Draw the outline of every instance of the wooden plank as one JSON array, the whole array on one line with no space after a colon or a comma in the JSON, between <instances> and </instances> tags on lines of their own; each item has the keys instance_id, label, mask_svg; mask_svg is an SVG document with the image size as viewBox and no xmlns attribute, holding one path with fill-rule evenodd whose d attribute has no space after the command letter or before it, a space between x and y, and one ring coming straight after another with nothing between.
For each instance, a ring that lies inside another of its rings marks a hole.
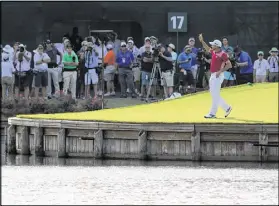
<instances>
[{"instance_id":1,"label":"wooden plank","mask_svg":"<svg viewBox=\"0 0 279 206\"><path fill-rule=\"evenodd\" d=\"M247 142L248 141L258 141L258 134L254 134L236 133L214 133L205 132L201 133L201 141L211 141L209 142L217 141L223 141L227 142L232 141L232 142L239 141L237 142L243 141Z\"/></svg>"},{"instance_id":2,"label":"wooden plank","mask_svg":"<svg viewBox=\"0 0 279 206\"><path fill-rule=\"evenodd\" d=\"M259 161L267 161L268 157L268 153L267 148L268 147L262 146L257 147L259 148ZM267 134L265 133L260 133L259 136L259 144L268 144L269 140L269 138Z\"/></svg>"},{"instance_id":3,"label":"wooden plank","mask_svg":"<svg viewBox=\"0 0 279 206\"><path fill-rule=\"evenodd\" d=\"M173 140L171 141L180 140L191 140L191 133L183 133L179 132L181 133L175 132L149 132L148 139L151 140Z\"/></svg>"},{"instance_id":4,"label":"wooden plank","mask_svg":"<svg viewBox=\"0 0 279 206\"><path fill-rule=\"evenodd\" d=\"M16 146L16 126L12 125L10 125L7 130L7 152L10 154L16 154L17 147Z\"/></svg>"},{"instance_id":5,"label":"wooden plank","mask_svg":"<svg viewBox=\"0 0 279 206\"><path fill-rule=\"evenodd\" d=\"M58 135L59 130L56 128L44 128L44 133L45 135L54 136Z\"/></svg>"},{"instance_id":6,"label":"wooden plank","mask_svg":"<svg viewBox=\"0 0 279 206\"><path fill-rule=\"evenodd\" d=\"M120 145L121 143L121 152L119 153L124 154L130 154L130 140L128 140L124 139L126 140L121 140Z\"/></svg>"},{"instance_id":7,"label":"wooden plank","mask_svg":"<svg viewBox=\"0 0 279 206\"><path fill-rule=\"evenodd\" d=\"M214 147L213 152L213 156L221 156L222 154L221 146L221 142L213 142L213 149Z\"/></svg>"},{"instance_id":8,"label":"wooden plank","mask_svg":"<svg viewBox=\"0 0 279 206\"><path fill-rule=\"evenodd\" d=\"M103 130L99 130L95 132L94 135L94 157L97 158L102 158L103 154Z\"/></svg>"},{"instance_id":9,"label":"wooden plank","mask_svg":"<svg viewBox=\"0 0 279 206\"><path fill-rule=\"evenodd\" d=\"M33 155L35 154L35 139L33 134L29 134L29 142L30 154Z\"/></svg>"},{"instance_id":10,"label":"wooden plank","mask_svg":"<svg viewBox=\"0 0 279 206\"><path fill-rule=\"evenodd\" d=\"M117 131L107 130L104 132L104 136L107 140L108 138L113 139L131 139L138 140L138 138L139 132L137 131Z\"/></svg>"},{"instance_id":11,"label":"wooden plank","mask_svg":"<svg viewBox=\"0 0 279 206\"><path fill-rule=\"evenodd\" d=\"M259 152L258 147L253 146L253 144L251 143L245 142L244 145L244 155L247 156L255 156L259 157Z\"/></svg>"},{"instance_id":12,"label":"wooden plank","mask_svg":"<svg viewBox=\"0 0 279 206\"><path fill-rule=\"evenodd\" d=\"M185 156L186 154L186 141L180 141L179 146L179 155L181 156Z\"/></svg>"},{"instance_id":13,"label":"wooden plank","mask_svg":"<svg viewBox=\"0 0 279 206\"><path fill-rule=\"evenodd\" d=\"M279 135L277 134L268 134L268 142L271 143L278 143L279 141Z\"/></svg>"},{"instance_id":14,"label":"wooden plank","mask_svg":"<svg viewBox=\"0 0 279 206\"><path fill-rule=\"evenodd\" d=\"M79 137L86 137L90 138L90 136L93 140L94 136L94 132L98 131L96 130L90 130L86 129L88 130L84 129L86 130L76 129L69 129L67 136L77 137L81 138Z\"/></svg>"},{"instance_id":15,"label":"wooden plank","mask_svg":"<svg viewBox=\"0 0 279 206\"><path fill-rule=\"evenodd\" d=\"M44 156L44 139L43 128L38 128L38 127L36 128L32 128L32 129L34 133L34 138L35 154L37 156Z\"/></svg>"},{"instance_id":16,"label":"wooden plank","mask_svg":"<svg viewBox=\"0 0 279 206\"><path fill-rule=\"evenodd\" d=\"M191 141L186 141L186 156L191 156L192 154L192 150Z\"/></svg>"},{"instance_id":17,"label":"wooden plank","mask_svg":"<svg viewBox=\"0 0 279 206\"><path fill-rule=\"evenodd\" d=\"M262 125L256 124L195 124L195 131L199 132L216 133L233 133L231 134L238 133L258 133L262 131Z\"/></svg>"},{"instance_id":18,"label":"wooden plank","mask_svg":"<svg viewBox=\"0 0 279 206\"><path fill-rule=\"evenodd\" d=\"M139 159L143 159L141 160L147 159L148 152L147 149L147 140L148 142L147 137L148 135L146 131L141 131L138 136L138 144L137 142L138 147L137 152L138 150ZM134 152L134 149L133 150Z\"/></svg>"},{"instance_id":19,"label":"wooden plank","mask_svg":"<svg viewBox=\"0 0 279 206\"><path fill-rule=\"evenodd\" d=\"M236 156L236 145L235 143L227 142L221 142L221 156Z\"/></svg>"},{"instance_id":20,"label":"wooden plank","mask_svg":"<svg viewBox=\"0 0 279 206\"><path fill-rule=\"evenodd\" d=\"M58 132L57 138L58 148L58 157L66 157L66 130L64 129L60 129Z\"/></svg>"},{"instance_id":21,"label":"wooden plank","mask_svg":"<svg viewBox=\"0 0 279 206\"><path fill-rule=\"evenodd\" d=\"M192 159L194 161L199 161L200 159L201 154L200 149L200 133L198 132L193 132L192 136L191 137L191 143Z\"/></svg>"},{"instance_id":22,"label":"wooden plank","mask_svg":"<svg viewBox=\"0 0 279 206\"><path fill-rule=\"evenodd\" d=\"M138 140L132 140L128 141L130 142L130 153L133 154L138 154L139 152L138 144ZM148 149L147 144L148 140L146 143L146 156L148 156L148 150L147 147Z\"/></svg>"},{"instance_id":23,"label":"wooden plank","mask_svg":"<svg viewBox=\"0 0 279 206\"><path fill-rule=\"evenodd\" d=\"M244 145L246 143L242 142L236 142L236 156L245 156Z\"/></svg>"},{"instance_id":24,"label":"wooden plank","mask_svg":"<svg viewBox=\"0 0 279 206\"><path fill-rule=\"evenodd\" d=\"M179 146L182 141L173 141L173 155L178 156L180 153L180 146Z\"/></svg>"},{"instance_id":25,"label":"wooden plank","mask_svg":"<svg viewBox=\"0 0 279 206\"><path fill-rule=\"evenodd\" d=\"M30 154L29 139L28 127L23 127L20 132L21 140L21 150L20 154L23 155L28 155Z\"/></svg>"}]
</instances>

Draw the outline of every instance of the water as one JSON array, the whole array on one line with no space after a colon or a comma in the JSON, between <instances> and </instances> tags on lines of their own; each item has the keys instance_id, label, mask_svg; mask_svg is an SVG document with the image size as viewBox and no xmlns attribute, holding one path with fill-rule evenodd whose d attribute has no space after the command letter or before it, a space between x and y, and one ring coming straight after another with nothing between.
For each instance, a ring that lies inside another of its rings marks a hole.
<instances>
[{"instance_id":1,"label":"water","mask_svg":"<svg viewBox=\"0 0 279 206\"><path fill-rule=\"evenodd\" d=\"M238 163L215 163L211 162L199 163L179 161L180 162L166 161L151 162L124 160L106 160L106 161L87 159L62 159L46 157L47 158L36 158L33 156L2 156L2 204L80 204L84 205L103 204L163 204L267 204L269 205L278 204L278 164Z\"/></svg>"}]
</instances>

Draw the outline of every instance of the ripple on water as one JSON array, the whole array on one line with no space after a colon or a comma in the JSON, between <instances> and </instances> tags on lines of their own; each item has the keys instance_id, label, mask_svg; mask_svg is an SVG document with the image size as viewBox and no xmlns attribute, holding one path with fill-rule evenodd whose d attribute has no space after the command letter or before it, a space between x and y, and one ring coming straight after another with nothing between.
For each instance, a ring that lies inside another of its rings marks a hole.
<instances>
[{"instance_id":1,"label":"ripple on water","mask_svg":"<svg viewBox=\"0 0 279 206\"><path fill-rule=\"evenodd\" d=\"M148 166L100 166L88 167L74 166L70 167L50 166L2 166L2 203L5 204L278 204L278 170L274 169L246 168L222 168L198 167L186 167L158 166L154 167Z\"/></svg>"}]
</instances>

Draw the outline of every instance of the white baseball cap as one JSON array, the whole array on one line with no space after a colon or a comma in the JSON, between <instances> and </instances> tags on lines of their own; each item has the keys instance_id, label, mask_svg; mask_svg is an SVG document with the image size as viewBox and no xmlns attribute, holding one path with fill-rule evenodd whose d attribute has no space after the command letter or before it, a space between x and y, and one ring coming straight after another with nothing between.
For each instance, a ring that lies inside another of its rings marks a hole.
<instances>
[{"instance_id":1,"label":"white baseball cap","mask_svg":"<svg viewBox=\"0 0 279 206\"><path fill-rule=\"evenodd\" d=\"M112 49L114 47L110 44L108 44L107 47L107 49Z\"/></svg>"},{"instance_id":2,"label":"white baseball cap","mask_svg":"<svg viewBox=\"0 0 279 206\"><path fill-rule=\"evenodd\" d=\"M124 46L128 45L125 43L127 42L121 42L121 47Z\"/></svg>"},{"instance_id":3,"label":"white baseball cap","mask_svg":"<svg viewBox=\"0 0 279 206\"><path fill-rule=\"evenodd\" d=\"M130 43L134 44L134 41L133 40L129 40L128 43Z\"/></svg>"},{"instance_id":4,"label":"white baseball cap","mask_svg":"<svg viewBox=\"0 0 279 206\"><path fill-rule=\"evenodd\" d=\"M209 41L210 45L220 47L221 49L222 45L221 41L216 39L217 40L212 41L214 42L210 42Z\"/></svg>"},{"instance_id":5,"label":"white baseball cap","mask_svg":"<svg viewBox=\"0 0 279 206\"><path fill-rule=\"evenodd\" d=\"M150 42L150 38L149 37L145 37L145 41L149 40Z\"/></svg>"},{"instance_id":6,"label":"white baseball cap","mask_svg":"<svg viewBox=\"0 0 279 206\"><path fill-rule=\"evenodd\" d=\"M9 45L5 45L5 48L4 46L3 51L9 53L11 51L12 47Z\"/></svg>"},{"instance_id":7,"label":"white baseball cap","mask_svg":"<svg viewBox=\"0 0 279 206\"><path fill-rule=\"evenodd\" d=\"M20 43L19 47L24 47L25 49L25 45L21 44Z\"/></svg>"},{"instance_id":8,"label":"white baseball cap","mask_svg":"<svg viewBox=\"0 0 279 206\"><path fill-rule=\"evenodd\" d=\"M173 48L171 49L175 50L175 45L171 43L167 45L169 46L167 47Z\"/></svg>"}]
</instances>

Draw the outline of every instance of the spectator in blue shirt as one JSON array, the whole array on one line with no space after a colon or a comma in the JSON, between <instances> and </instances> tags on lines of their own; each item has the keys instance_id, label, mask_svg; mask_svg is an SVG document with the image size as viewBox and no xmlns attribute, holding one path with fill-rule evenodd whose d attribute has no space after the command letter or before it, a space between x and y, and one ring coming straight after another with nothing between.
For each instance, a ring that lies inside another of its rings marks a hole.
<instances>
[{"instance_id":1,"label":"spectator in blue shirt","mask_svg":"<svg viewBox=\"0 0 279 206\"><path fill-rule=\"evenodd\" d=\"M84 58L85 74L84 78L85 86L85 98L90 98L90 87L91 83L93 84L94 94L94 98L97 98L97 86L99 81L98 80L98 75L96 71L96 67L98 67L98 57L99 55L94 46L92 42L89 42L87 46L87 50L85 51Z\"/></svg>"},{"instance_id":2,"label":"spectator in blue shirt","mask_svg":"<svg viewBox=\"0 0 279 206\"><path fill-rule=\"evenodd\" d=\"M249 82L252 83L253 81L253 64L251 58L247 52L243 51L242 50L240 47L236 47L234 50L235 56L237 60L236 66L240 69L240 74L238 79L238 84L245 84Z\"/></svg>"},{"instance_id":3,"label":"spectator in blue shirt","mask_svg":"<svg viewBox=\"0 0 279 206\"><path fill-rule=\"evenodd\" d=\"M223 87L228 86L232 86L234 83L235 78L236 80L236 74L233 74L230 70L229 72L228 70L224 72L224 76ZM223 44L221 48L222 50L223 51L227 53L229 57L233 56L234 52L233 51L233 47L229 46L228 42L228 38L227 37L223 37L222 40L222 44Z\"/></svg>"},{"instance_id":4,"label":"spectator in blue shirt","mask_svg":"<svg viewBox=\"0 0 279 206\"><path fill-rule=\"evenodd\" d=\"M182 86L185 91L186 89L187 84L189 89L191 84L192 86L194 83L194 79L191 65L192 65L193 56L191 52L192 52L192 48L189 45L185 46L184 51L184 52L178 55L177 64L179 65L180 71L180 78L179 78L181 86Z\"/></svg>"},{"instance_id":5,"label":"spectator in blue shirt","mask_svg":"<svg viewBox=\"0 0 279 206\"><path fill-rule=\"evenodd\" d=\"M133 79L132 64L134 60L134 56L133 53L127 50L127 46L125 42L121 42L121 48L116 57L116 64L118 68L119 79L121 90L121 98L126 98L127 96L127 91L126 86L127 84L130 92L131 90L132 98L136 98L137 95L136 94L134 86Z\"/></svg>"},{"instance_id":6,"label":"spectator in blue shirt","mask_svg":"<svg viewBox=\"0 0 279 206\"><path fill-rule=\"evenodd\" d=\"M196 79L196 77L198 66L196 58L197 58L197 54L199 49L195 47L195 39L194 37L190 37L188 41L189 46L191 47L191 51L192 59L191 64L193 76L194 79Z\"/></svg>"}]
</instances>

